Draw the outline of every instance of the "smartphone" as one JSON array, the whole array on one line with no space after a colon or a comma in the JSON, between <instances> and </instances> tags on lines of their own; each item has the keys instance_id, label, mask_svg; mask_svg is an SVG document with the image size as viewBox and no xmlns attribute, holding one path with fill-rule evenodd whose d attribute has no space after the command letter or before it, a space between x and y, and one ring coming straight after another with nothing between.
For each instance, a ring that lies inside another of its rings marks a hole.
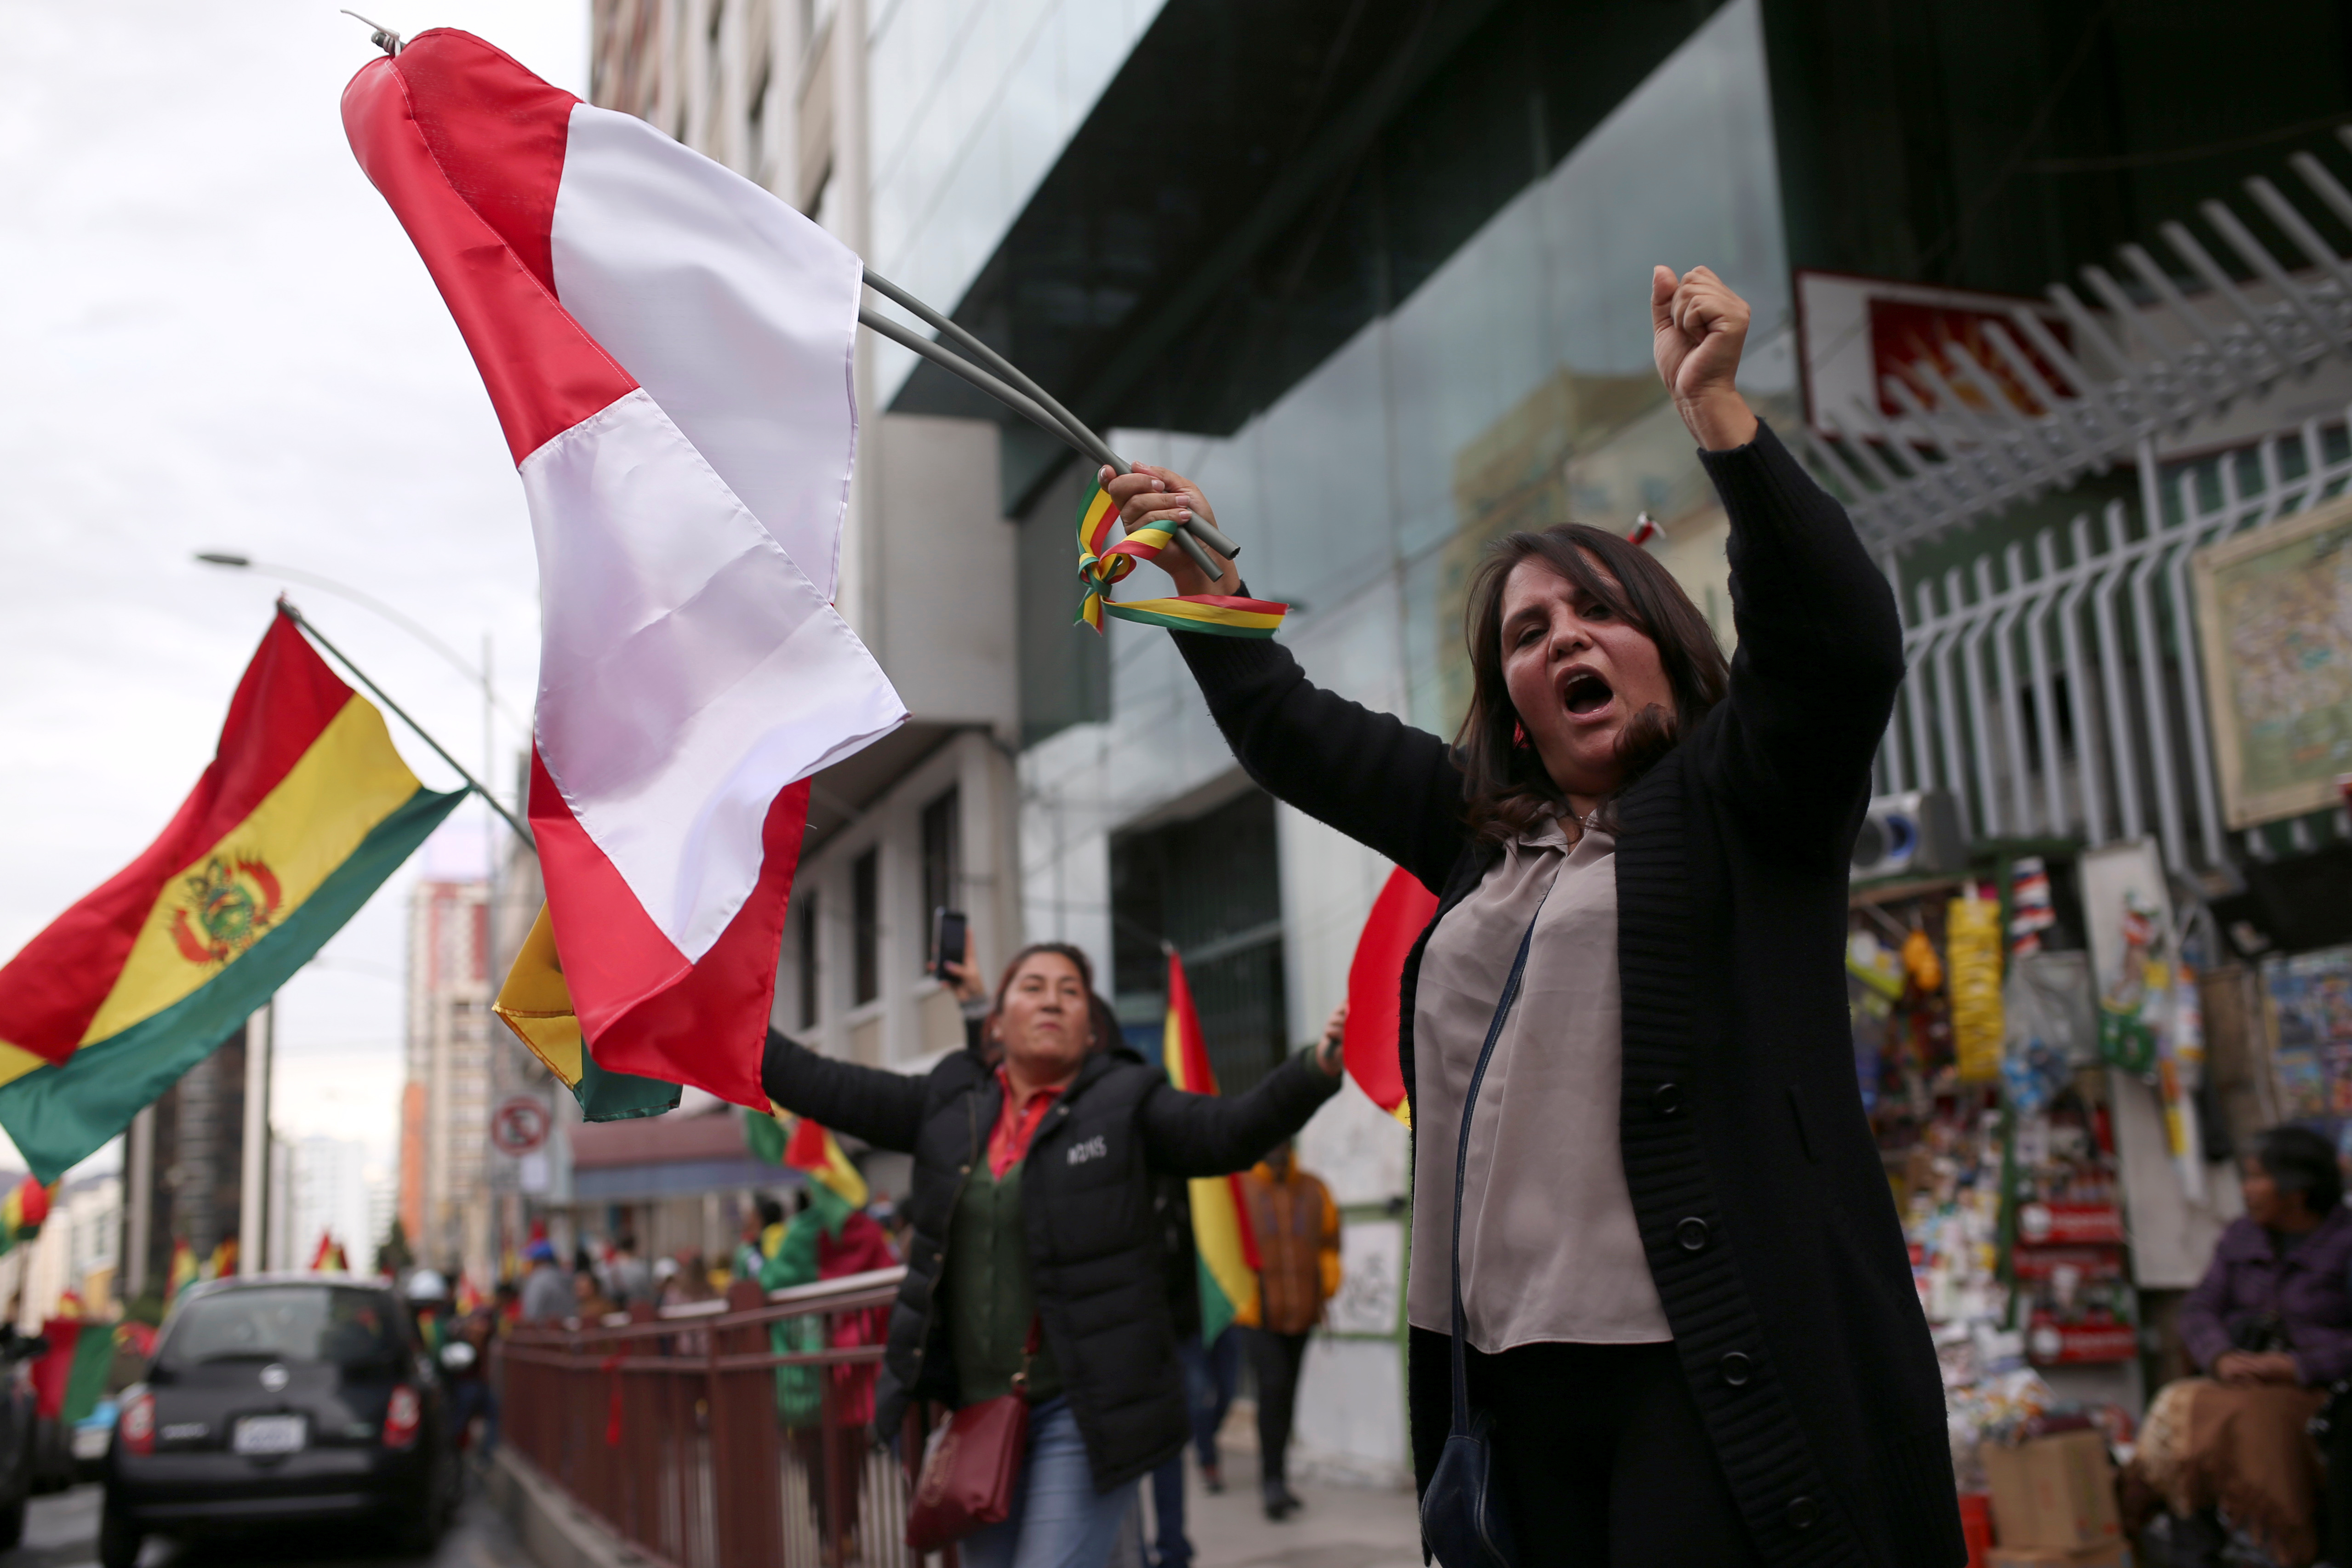
<instances>
[{"instance_id":1,"label":"smartphone","mask_svg":"<svg viewBox=\"0 0 2352 1568\"><path fill-rule=\"evenodd\" d=\"M933 976L944 979L949 978L945 967L951 963L960 964L966 961L968 922L964 912L938 906L934 912L932 929L930 971Z\"/></svg>"}]
</instances>

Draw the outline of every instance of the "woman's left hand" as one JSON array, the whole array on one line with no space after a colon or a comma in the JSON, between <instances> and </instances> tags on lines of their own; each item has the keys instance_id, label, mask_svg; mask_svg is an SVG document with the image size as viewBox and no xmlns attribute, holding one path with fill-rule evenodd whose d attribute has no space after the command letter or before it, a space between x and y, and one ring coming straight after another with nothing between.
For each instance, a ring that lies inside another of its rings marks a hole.
<instances>
[{"instance_id":1,"label":"woman's left hand","mask_svg":"<svg viewBox=\"0 0 2352 1568\"><path fill-rule=\"evenodd\" d=\"M1114 476L1107 467L1099 471L1099 478L1118 510L1123 530L1129 535L1153 523L1174 524L1196 514L1213 528L1218 527L1213 510L1197 486L1174 471L1137 464L1129 475ZM1229 594L1239 591L1239 580L1228 559L1203 547L1205 552L1224 572L1223 579L1212 580L1181 547L1162 549L1152 561L1172 578L1180 594L1190 596Z\"/></svg>"},{"instance_id":2,"label":"woman's left hand","mask_svg":"<svg viewBox=\"0 0 2352 1568\"><path fill-rule=\"evenodd\" d=\"M1317 1066L1328 1076L1339 1077L1344 1070L1344 1032L1349 1005L1343 1000L1335 1009L1328 1019L1316 1055Z\"/></svg>"},{"instance_id":3,"label":"woman's left hand","mask_svg":"<svg viewBox=\"0 0 2352 1568\"><path fill-rule=\"evenodd\" d=\"M1721 451L1746 444L1754 438L1757 419L1736 387L1736 374L1751 317L1748 304L1704 266L1677 277L1671 268L1659 265L1653 272L1654 354L1657 369L1686 427L1704 448Z\"/></svg>"}]
</instances>

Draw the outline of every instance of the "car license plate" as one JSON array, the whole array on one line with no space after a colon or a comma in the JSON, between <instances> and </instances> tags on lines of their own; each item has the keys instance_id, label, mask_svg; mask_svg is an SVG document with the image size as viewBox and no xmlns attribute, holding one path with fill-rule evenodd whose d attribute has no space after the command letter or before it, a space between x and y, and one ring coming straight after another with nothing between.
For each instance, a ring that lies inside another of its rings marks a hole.
<instances>
[{"instance_id":1,"label":"car license plate","mask_svg":"<svg viewBox=\"0 0 2352 1568\"><path fill-rule=\"evenodd\" d=\"M244 1455L274 1455L298 1451L304 1447L305 1432L303 1416L246 1416L236 1423L233 1435L233 1450Z\"/></svg>"}]
</instances>

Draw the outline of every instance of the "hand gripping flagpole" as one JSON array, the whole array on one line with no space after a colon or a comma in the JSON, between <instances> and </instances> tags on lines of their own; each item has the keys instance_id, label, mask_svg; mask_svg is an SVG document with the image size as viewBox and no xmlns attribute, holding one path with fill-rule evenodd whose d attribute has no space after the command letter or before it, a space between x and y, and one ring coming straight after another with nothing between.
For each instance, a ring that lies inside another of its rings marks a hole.
<instances>
[{"instance_id":1,"label":"hand gripping flagpole","mask_svg":"<svg viewBox=\"0 0 2352 1568\"><path fill-rule=\"evenodd\" d=\"M866 286L921 319L971 358L967 358L874 311L861 308L858 319L863 325L968 382L1074 449L1122 476L1133 471L1105 442L1038 384L968 330L867 267L863 273ZM1174 540L1213 581L1223 581L1224 571L1202 548L1203 544L1230 559L1238 556L1239 547L1196 514L1172 528Z\"/></svg>"},{"instance_id":2,"label":"hand gripping flagpole","mask_svg":"<svg viewBox=\"0 0 2352 1568\"><path fill-rule=\"evenodd\" d=\"M506 822L527 847L536 848L529 829L428 732L311 623L283 592L277 601L278 610L296 624L309 638L337 661L386 708L395 715L461 778L467 786Z\"/></svg>"}]
</instances>

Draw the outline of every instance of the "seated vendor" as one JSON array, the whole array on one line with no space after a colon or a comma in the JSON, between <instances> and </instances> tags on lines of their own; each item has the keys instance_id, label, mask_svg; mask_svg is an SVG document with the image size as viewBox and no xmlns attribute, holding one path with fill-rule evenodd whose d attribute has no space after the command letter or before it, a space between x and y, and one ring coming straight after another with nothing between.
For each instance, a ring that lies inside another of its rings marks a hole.
<instances>
[{"instance_id":1,"label":"seated vendor","mask_svg":"<svg viewBox=\"0 0 2352 1568\"><path fill-rule=\"evenodd\" d=\"M2287 1568L2303 1568L2319 1554L2323 1491L2330 1537L2351 1532L2340 1498L2352 1498L2352 1466L2339 1459L2323 1470L2319 1450L2305 1428L2338 1381L2352 1376L2352 1213L2343 1206L2343 1180L2331 1143L2306 1128L2288 1125L2263 1133L2241 1174L2245 1214L2224 1229L2206 1273L2179 1312L2178 1329L2189 1357L2206 1375L2168 1385L2151 1406L2133 1468L2138 1479L2174 1512L2172 1536L2181 1546L2200 1536L2219 1549L2222 1526L2242 1531Z\"/></svg>"}]
</instances>

